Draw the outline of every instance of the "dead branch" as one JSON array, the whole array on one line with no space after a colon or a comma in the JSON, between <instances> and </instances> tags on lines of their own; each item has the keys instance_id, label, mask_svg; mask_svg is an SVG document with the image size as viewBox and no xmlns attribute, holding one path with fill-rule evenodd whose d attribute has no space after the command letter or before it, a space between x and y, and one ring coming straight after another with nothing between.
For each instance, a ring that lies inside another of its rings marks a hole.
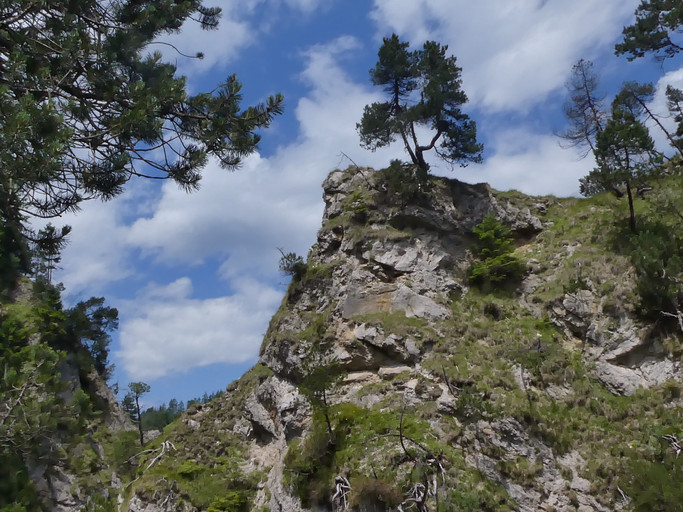
<instances>
[{"instance_id":1,"label":"dead branch","mask_svg":"<svg viewBox=\"0 0 683 512\"><path fill-rule=\"evenodd\" d=\"M350 484L347 478L342 475L338 475L335 479L335 493L333 496L332 501L335 507L335 510L344 511L348 509L348 501L347 497L351 490Z\"/></svg>"},{"instance_id":2,"label":"dead branch","mask_svg":"<svg viewBox=\"0 0 683 512\"><path fill-rule=\"evenodd\" d=\"M408 451L404 443L403 430L403 418L405 410L405 405L401 412L400 418L399 429L399 436L400 444L407 457L412 460L415 460L414 456L409 452Z\"/></svg>"},{"instance_id":3,"label":"dead branch","mask_svg":"<svg viewBox=\"0 0 683 512\"><path fill-rule=\"evenodd\" d=\"M683 449L681 445L681 443L675 435L671 434L667 434L662 436L662 438L668 441L676 453L676 457L678 457Z\"/></svg>"},{"instance_id":4,"label":"dead branch","mask_svg":"<svg viewBox=\"0 0 683 512\"><path fill-rule=\"evenodd\" d=\"M159 460L168 452L172 451L176 451L175 445L170 441L167 440L162 442L160 448L155 449L151 450L145 450L133 456L129 460L133 459L138 456L145 453L158 453L147 466L138 477L133 480L124 487L127 488L135 482L142 476Z\"/></svg>"},{"instance_id":5,"label":"dead branch","mask_svg":"<svg viewBox=\"0 0 683 512\"><path fill-rule=\"evenodd\" d=\"M631 498L618 486L617 485L617 489L621 496L623 501L625 504L629 504L631 502Z\"/></svg>"},{"instance_id":6,"label":"dead branch","mask_svg":"<svg viewBox=\"0 0 683 512\"><path fill-rule=\"evenodd\" d=\"M455 390L461 393L462 389L456 386L451 384L447 376L445 370L445 368L442 364L442 372L445 383L450 392L453 397L457 397L457 395L455 391L453 390Z\"/></svg>"},{"instance_id":7,"label":"dead branch","mask_svg":"<svg viewBox=\"0 0 683 512\"><path fill-rule=\"evenodd\" d=\"M681 332L683 332L683 313L680 309L676 308L676 314L671 313L663 311L660 313L664 316L671 317L677 319Z\"/></svg>"}]
</instances>

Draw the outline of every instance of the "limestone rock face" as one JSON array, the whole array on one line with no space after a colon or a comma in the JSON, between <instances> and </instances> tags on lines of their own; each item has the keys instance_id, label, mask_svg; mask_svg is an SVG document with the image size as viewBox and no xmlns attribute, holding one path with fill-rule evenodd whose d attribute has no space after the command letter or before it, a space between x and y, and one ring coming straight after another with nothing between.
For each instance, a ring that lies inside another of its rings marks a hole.
<instances>
[{"instance_id":1,"label":"limestone rock face","mask_svg":"<svg viewBox=\"0 0 683 512\"><path fill-rule=\"evenodd\" d=\"M426 204L406 204L399 208L395 204L356 197L359 189L369 186L373 170L351 168L345 171L333 171L323 184L326 207L317 245L309 256L308 267L324 267L327 275L310 279L306 286L290 291L291 309L279 319L278 325L266 336L260 362L295 381L304 375L306 361L311 361L310 350L327 338L335 340L327 353L351 371L374 370L391 363L387 358L397 357L399 362L405 361L404 349L394 350L371 343L355 344L352 330L367 317L397 315L429 321L449 318L452 314L447 305L451 298L466 292L461 273L466 269L471 229L490 213L498 215L517 233L534 233L542 228L541 221L529 212L498 200L486 185L468 185L455 181L442 181L433 191L437 200ZM306 332L306 318L327 314L328 325L337 325L343 336L321 333ZM361 235L354 216L348 210L363 210L367 218ZM394 344L384 336L387 347Z\"/></svg>"}]
</instances>

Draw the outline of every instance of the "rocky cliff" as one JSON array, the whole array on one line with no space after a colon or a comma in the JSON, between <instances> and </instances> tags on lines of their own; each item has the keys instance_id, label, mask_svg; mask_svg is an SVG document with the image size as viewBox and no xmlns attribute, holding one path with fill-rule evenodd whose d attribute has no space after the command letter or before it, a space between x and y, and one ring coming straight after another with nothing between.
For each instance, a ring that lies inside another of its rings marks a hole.
<instances>
[{"instance_id":1,"label":"rocky cliff","mask_svg":"<svg viewBox=\"0 0 683 512\"><path fill-rule=\"evenodd\" d=\"M331 173L323 185L326 208L321 229L304 267L295 276L264 338L259 364L212 403L193 408L149 447L150 453L133 462L118 508L134 511L347 510L447 510L594 511L629 510L645 500L657 504L682 468L674 460L681 432L681 333L667 325L645 321L637 314L636 276L627 256L613 248L616 201L608 196L586 200L526 196L436 177L411 188L396 178L397 169L381 171L354 167ZM524 264L524 276L512 287L482 290L472 286L467 276L473 261L473 228L491 214L508 226L514 239L516 258ZM650 488L662 489L659 497L647 498Z\"/></svg>"}]
</instances>

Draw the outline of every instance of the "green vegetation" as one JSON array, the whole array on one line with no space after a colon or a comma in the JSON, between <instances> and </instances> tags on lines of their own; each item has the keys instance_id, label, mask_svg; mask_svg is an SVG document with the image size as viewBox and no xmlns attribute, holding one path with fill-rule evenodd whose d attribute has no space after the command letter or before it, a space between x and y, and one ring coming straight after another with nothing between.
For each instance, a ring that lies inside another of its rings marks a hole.
<instances>
[{"instance_id":1,"label":"green vegetation","mask_svg":"<svg viewBox=\"0 0 683 512\"><path fill-rule=\"evenodd\" d=\"M184 501L202 510L229 512L239 512L251 510L259 482L263 481L264 476L260 471L244 472L244 465L248 458L248 448L246 438L232 430L238 420L242 418L244 402L261 381L273 374L270 370L260 365L256 366L242 377L228 386L225 392L204 403L194 403L185 411L185 416L197 422L193 427L185 421L176 421L168 425L161 436L144 447L152 453L145 453L128 463L130 480L134 481L125 494L129 498L134 491L138 496L149 497L167 488L159 482L168 482L168 492L178 497L178 506ZM171 449L146 471L149 464L160 452L163 442L171 442L177 449Z\"/></svg>"},{"instance_id":2,"label":"green vegetation","mask_svg":"<svg viewBox=\"0 0 683 512\"><path fill-rule=\"evenodd\" d=\"M675 43L671 36L676 33L683 22L683 13L678 2L669 0L642 0L635 12L637 22L623 29L624 40L615 46L616 55L627 55L628 60L633 60L652 52L659 59L674 57L682 48Z\"/></svg>"},{"instance_id":3,"label":"green vegetation","mask_svg":"<svg viewBox=\"0 0 683 512\"><path fill-rule=\"evenodd\" d=\"M146 51L151 43L175 31L187 20L197 22L203 29L216 29L221 9L204 7L200 0L168 3L127 1L105 4L92 0L69 4L36 3L26 0L15 0L2 4L4 42L0 51L0 164L2 168L0 212L2 231L15 234L25 232L24 213L52 218L76 209L83 200L94 197L109 199L121 193L126 182L136 176L170 179L187 189L196 188L209 156L215 156L225 168L234 169L256 146L261 137L255 132L267 126L282 111L283 97L277 94L264 103L241 110L241 86L234 75L210 92L188 95L185 78L176 75L176 66L163 62L160 54ZM152 147L167 151L164 158L153 158L148 151Z\"/></svg>"},{"instance_id":4,"label":"green vegetation","mask_svg":"<svg viewBox=\"0 0 683 512\"><path fill-rule=\"evenodd\" d=\"M429 198L425 192L429 189L430 181L426 173L419 172L419 167L412 165L406 165L397 160L393 160L389 167L379 172L381 182L385 184L386 193L390 201L395 203L401 206L413 203L423 203Z\"/></svg>"},{"instance_id":5,"label":"green vegetation","mask_svg":"<svg viewBox=\"0 0 683 512\"><path fill-rule=\"evenodd\" d=\"M461 88L461 69L456 64L456 57L446 57L447 46L431 41L426 41L420 51L408 51L409 43L401 41L395 33L391 37L385 38L378 52L378 63L370 72L372 84L383 88L387 101L374 103L365 107L361 122L357 124L362 146L372 150L389 145L399 136L412 162L418 169L419 173L426 174L428 166L424 158L424 151L434 150L447 163L465 165L469 162L481 162L482 145L476 142L476 125L460 108L469 100ZM428 144L420 144L415 133L420 126L429 126L434 133Z\"/></svg>"},{"instance_id":6,"label":"green vegetation","mask_svg":"<svg viewBox=\"0 0 683 512\"><path fill-rule=\"evenodd\" d=\"M297 496L309 507L330 503L334 490L334 478L338 475L347 475L351 485L349 500L354 506L375 507L368 510L383 510L402 502L411 487L433 473L433 468L427 460L435 453L449 461L443 477L448 482L439 493L439 510L453 510L455 505L462 505L464 510L477 511L512 510L506 494L464 463L463 454L449 445L438 442L427 421L420 419L418 411L382 411L378 409L364 409L349 403L332 406L330 415L336 441L330 445L325 421L321 414L314 414L310 432L305 439L291 443L285 460L288 480ZM477 489L476 495L466 489Z\"/></svg>"},{"instance_id":7,"label":"green vegetation","mask_svg":"<svg viewBox=\"0 0 683 512\"><path fill-rule=\"evenodd\" d=\"M279 269L282 274L289 276L296 280L300 280L306 272L307 268L303 258L300 256L292 252L288 253L284 253L282 249L278 249L281 254L281 258L279 262Z\"/></svg>"},{"instance_id":8,"label":"green vegetation","mask_svg":"<svg viewBox=\"0 0 683 512\"><path fill-rule=\"evenodd\" d=\"M472 230L477 238L473 250L474 255L477 259L470 268L468 275L471 282L484 290L501 289L515 287L520 282L524 272L524 266L514 254L513 239L508 228L492 215L488 215Z\"/></svg>"},{"instance_id":9,"label":"green vegetation","mask_svg":"<svg viewBox=\"0 0 683 512\"><path fill-rule=\"evenodd\" d=\"M655 155L654 142L644 124L638 119L630 101L631 96L623 92L613 101L611 117L601 131L597 133L594 153L598 167L581 180L581 194L590 195L609 190L622 194L620 187L625 187L629 209L629 224L632 232L636 231L634 200L635 189L646 185L648 179L652 177L661 162L661 158Z\"/></svg>"},{"instance_id":10,"label":"green vegetation","mask_svg":"<svg viewBox=\"0 0 683 512\"><path fill-rule=\"evenodd\" d=\"M142 415L139 400L142 395L148 393L151 389L147 383L141 382L132 382L128 384L129 391L124 398L122 402L123 409L132 417L138 427L140 445L144 446L144 439L142 421Z\"/></svg>"},{"instance_id":11,"label":"green vegetation","mask_svg":"<svg viewBox=\"0 0 683 512\"><path fill-rule=\"evenodd\" d=\"M0 415L0 464L3 484L0 488L0 506L18 506L37 511L39 507L33 484L28 478L27 461L38 459L52 465L64 459L65 455L60 445L76 445L99 420L100 413L93 404L94 400L88 393L88 375L99 366L87 347L84 331L97 332L106 338L108 328L84 312L80 324L73 321L80 309L63 310L58 289L39 280L34 286L25 278L17 283L22 292L14 303L3 303L0 315L0 366L3 370L0 380L0 402L3 406ZM61 376L67 365L75 364L66 360L64 349L76 352L78 366L75 370L81 385L73 393L67 392L68 385ZM81 469L89 469L93 460L85 455L81 460ZM99 361L106 363L106 346L101 350Z\"/></svg>"}]
</instances>

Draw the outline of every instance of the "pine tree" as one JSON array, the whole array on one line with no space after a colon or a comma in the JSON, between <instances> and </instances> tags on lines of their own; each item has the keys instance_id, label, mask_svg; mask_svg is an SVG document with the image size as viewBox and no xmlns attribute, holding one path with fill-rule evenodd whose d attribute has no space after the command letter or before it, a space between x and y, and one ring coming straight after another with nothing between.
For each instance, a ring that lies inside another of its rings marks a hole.
<instances>
[{"instance_id":1,"label":"pine tree","mask_svg":"<svg viewBox=\"0 0 683 512\"><path fill-rule=\"evenodd\" d=\"M163 61L160 53L150 51L163 35L178 31L185 20L196 20L204 29L216 28L221 9L204 7L200 0L126 0L114 1L10 0L0 4L0 203L2 230L22 228L27 214L50 218L78 208L82 201L91 198L109 199L121 193L127 181L136 176L172 180L188 190L198 187L202 169L212 155L226 168L233 169L257 147L260 129L265 128L282 109L282 96L276 95L263 104L241 109L241 85L234 75L210 92L188 95L185 78L177 75L175 66Z\"/></svg>"},{"instance_id":2,"label":"pine tree","mask_svg":"<svg viewBox=\"0 0 683 512\"><path fill-rule=\"evenodd\" d=\"M412 162L425 173L429 169L423 153L432 150L447 163L465 165L469 162L480 162L483 148L476 140L476 124L460 109L468 100L461 88L461 69L456 64L456 57L446 57L448 47L428 40L419 51L409 51L409 43L400 41L398 35L394 34L385 40L378 53L379 61L370 72L372 84L382 87L387 97L386 101L374 103L365 107L361 122L357 124L362 146L373 151L390 144L400 137ZM420 144L416 131L419 126L429 126L434 133L428 143Z\"/></svg>"},{"instance_id":3,"label":"pine tree","mask_svg":"<svg viewBox=\"0 0 683 512\"><path fill-rule=\"evenodd\" d=\"M597 137L595 156L598 166L588 175L580 180L582 195L591 195L608 190L617 190L621 187L625 187L629 208L629 224L632 232L636 231L635 211L633 202L634 188L651 176L657 167L658 161L654 156L654 143L644 124L637 119L633 112L629 111L617 98L613 105L612 117L607 123L605 128Z\"/></svg>"},{"instance_id":4,"label":"pine tree","mask_svg":"<svg viewBox=\"0 0 683 512\"><path fill-rule=\"evenodd\" d=\"M680 0L643 0L635 12L636 18L635 23L623 29L624 39L615 46L615 54L620 55L627 55L628 60L633 60L649 53L654 53L657 59L671 58L683 49L680 41L676 41L671 37L676 37L679 28L683 23L683 5Z\"/></svg>"},{"instance_id":5,"label":"pine tree","mask_svg":"<svg viewBox=\"0 0 683 512\"><path fill-rule=\"evenodd\" d=\"M139 401L142 395L149 392L151 388L147 383L141 382L130 382L128 386L130 392L125 396L122 406L128 412L134 414L134 418L138 426L140 446L144 446L144 439L142 421L142 414Z\"/></svg>"}]
</instances>

